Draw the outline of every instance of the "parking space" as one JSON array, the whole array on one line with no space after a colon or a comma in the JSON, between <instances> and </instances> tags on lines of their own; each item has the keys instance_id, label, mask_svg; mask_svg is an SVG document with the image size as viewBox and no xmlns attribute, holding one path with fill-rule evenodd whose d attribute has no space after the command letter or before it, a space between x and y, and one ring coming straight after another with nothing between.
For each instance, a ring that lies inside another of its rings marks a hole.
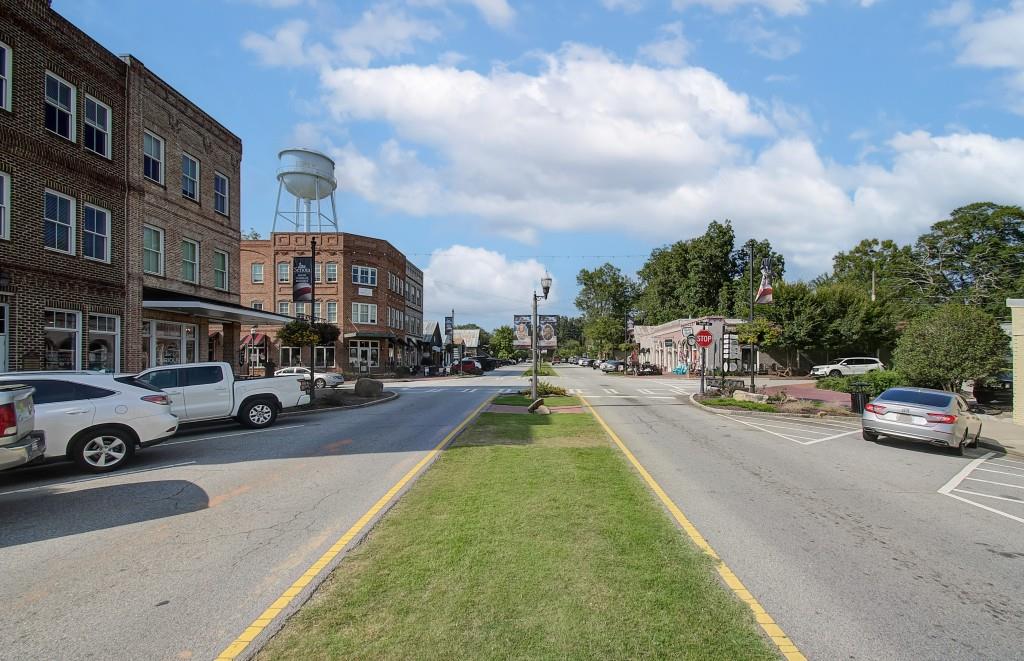
<instances>
[{"instance_id":1,"label":"parking space","mask_svg":"<svg viewBox=\"0 0 1024 661\"><path fill-rule=\"evenodd\" d=\"M859 419L829 418L805 418L793 416L753 416L741 414L730 415L722 414L718 416L800 445L812 445L860 434L861 428Z\"/></svg>"},{"instance_id":2,"label":"parking space","mask_svg":"<svg viewBox=\"0 0 1024 661\"><path fill-rule=\"evenodd\" d=\"M962 470L939 489L938 493L1024 525L1024 461L992 452L990 452L973 460Z\"/></svg>"}]
</instances>

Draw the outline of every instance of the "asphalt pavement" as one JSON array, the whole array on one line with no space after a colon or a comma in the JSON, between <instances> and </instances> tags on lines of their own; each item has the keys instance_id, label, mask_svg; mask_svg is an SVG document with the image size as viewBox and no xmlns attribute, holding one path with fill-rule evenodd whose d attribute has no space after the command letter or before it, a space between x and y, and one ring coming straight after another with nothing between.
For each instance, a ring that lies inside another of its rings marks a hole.
<instances>
[{"instance_id":1,"label":"asphalt pavement","mask_svg":"<svg viewBox=\"0 0 1024 661\"><path fill-rule=\"evenodd\" d=\"M213 659L381 497L498 387L499 378L433 381L434 390L368 408L283 417L269 430L250 431L233 424L183 433L162 445L142 450L125 470L101 476L87 476L68 463L0 473L0 602L1 660L106 659Z\"/></svg>"},{"instance_id":2,"label":"asphalt pavement","mask_svg":"<svg viewBox=\"0 0 1024 661\"><path fill-rule=\"evenodd\" d=\"M959 457L925 445L893 441L865 442L854 420L758 417L740 414L719 415L698 409L688 402L697 382L669 378L604 375L588 368L560 367L557 382L585 396L806 656L812 660L1024 660L1024 462L980 449Z\"/></svg>"}]
</instances>

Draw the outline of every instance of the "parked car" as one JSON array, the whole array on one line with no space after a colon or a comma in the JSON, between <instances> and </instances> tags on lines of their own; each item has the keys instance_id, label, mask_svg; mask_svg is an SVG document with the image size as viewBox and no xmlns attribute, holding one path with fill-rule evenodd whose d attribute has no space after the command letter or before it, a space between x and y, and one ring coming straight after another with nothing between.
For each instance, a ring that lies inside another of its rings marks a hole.
<instances>
[{"instance_id":1,"label":"parked car","mask_svg":"<svg viewBox=\"0 0 1024 661\"><path fill-rule=\"evenodd\" d=\"M645 362L638 366L636 372L640 376L661 375L662 371L660 367L650 362Z\"/></svg>"},{"instance_id":2,"label":"parked car","mask_svg":"<svg viewBox=\"0 0 1024 661\"><path fill-rule=\"evenodd\" d=\"M609 360L602 363L600 367L601 371L606 372L615 372L624 370L625 362L618 360Z\"/></svg>"},{"instance_id":3,"label":"parked car","mask_svg":"<svg viewBox=\"0 0 1024 661\"><path fill-rule=\"evenodd\" d=\"M7 373L0 375L0 384L23 384L33 388L35 428L45 434L45 458L50 459L72 459L83 469L97 473L119 469L128 463L136 450L163 442L177 431L179 420L172 412L168 395L130 376L120 376L91 372L61 372Z\"/></svg>"},{"instance_id":4,"label":"parked car","mask_svg":"<svg viewBox=\"0 0 1024 661\"><path fill-rule=\"evenodd\" d=\"M965 447L976 447L980 439L982 420L975 414L977 409L972 407L958 394L937 390L921 388L900 387L888 389L866 405L862 417L862 435L865 440L876 441L881 436L926 442L952 449L962 455Z\"/></svg>"},{"instance_id":5,"label":"parked car","mask_svg":"<svg viewBox=\"0 0 1024 661\"><path fill-rule=\"evenodd\" d=\"M172 412L183 422L207 421L233 418L247 427L263 428L273 425L282 408L298 406L309 403L308 377L287 376L242 380L236 380L230 365L222 362L159 366L137 374L137 379L170 395Z\"/></svg>"},{"instance_id":6,"label":"parked car","mask_svg":"<svg viewBox=\"0 0 1024 661\"><path fill-rule=\"evenodd\" d=\"M463 358L461 361L452 363L449 367L449 372L452 374L483 374L483 369L481 364L474 358Z\"/></svg>"},{"instance_id":7,"label":"parked car","mask_svg":"<svg viewBox=\"0 0 1024 661\"><path fill-rule=\"evenodd\" d=\"M35 419L33 397L34 390L31 386L15 383L0 384L0 470L16 467L41 458L45 451L45 433L34 428Z\"/></svg>"},{"instance_id":8,"label":"parked car","mask_svg":"<svg viewBox=\"0 0 1024 661\"><path fill-rule=\"evenodd\" d=\"M864 374L871 371L884 369L884 365L879 359L871 357L857 357L853 358L844 358L825 365L818 365L811 368L810 375L814 377L820 377L829 376L834 377Z\"/></svg>"},{"instance_id":9,"label":"parked car","mask_svg":"<svg viewBox=\"0 0 1024 661\"><path fill-rule=\"evenodd\" d=\"M986 406L1011 406L1013 398L1013 378L1011 372L1004 372L992 377L975 381L973 389L973 395L978 404Z\"/></svg>"},{"instance_id":10,"label":"parked car","mask_svg":"<svg viewBox=\"0 0 1024 661\"><path fill-rule=\"evenodd\" d=\"M328 372L314 372L315 378L314 382L315 388L320 389L329 387L334 388L341 386L345 383L345 379L344 374ZM306 367L285 367L274 372L274 376L284 376L297 375L305 380L309 380L311 371Z\"/></svg>"},{"instance_id":11,"label":"parked car","mask_svg":"<svg viewBox=\"0 0 1024 661\"><path fill-rule=\"evenodd\" d=\"M497 360L488 356L475 356L474 358L480 365L483 372L491 371L497 368Z\"/></svg>"}]
</instances>

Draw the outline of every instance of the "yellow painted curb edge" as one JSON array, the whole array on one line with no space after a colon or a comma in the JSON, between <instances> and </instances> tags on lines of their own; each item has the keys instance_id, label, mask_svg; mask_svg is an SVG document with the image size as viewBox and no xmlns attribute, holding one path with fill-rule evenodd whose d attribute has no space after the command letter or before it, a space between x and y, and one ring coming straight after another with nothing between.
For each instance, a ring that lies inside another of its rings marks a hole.
<instances>
[{"instance_id":1,"label":"yellow painted curb edge","mask_svg":"<svg viewBox=\"0 0 1024 661\"><path fill-rule=\"evenodd\" d=\"M276 600L229 645L216 657L216 661L235 661L247 648L274 620L277 616L288 608L300 593L343 552L346 548L366 527L425 467L429 465L444 448L490 403L493 397L489 397L466 417L440 442L396 483L354 524Z\"/></svg>"},{"instance_id":2,"label":"yellow painted curb edge","mask_svg":"<svg viewBox=\"0 0 1024 661\"><path fill-rule=\"evenodd\" d=\"M735 595L751 609L758 624L779 650L787 661L807 661L805 657L733 572L721 559L716 552L676 504L637 459L625 444L583 396L577 395L597 421L634 467L692 541L700 550L713 559L718 574Z\"/></svg>"}]
</instances>

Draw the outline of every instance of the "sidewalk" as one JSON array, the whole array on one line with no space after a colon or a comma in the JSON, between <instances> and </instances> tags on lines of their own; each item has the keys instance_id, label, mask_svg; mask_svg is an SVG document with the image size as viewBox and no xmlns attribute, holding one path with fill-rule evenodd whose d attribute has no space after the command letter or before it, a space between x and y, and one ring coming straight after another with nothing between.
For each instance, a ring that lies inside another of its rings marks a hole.
<instances>
[{"instance_id":1,"label":"sidewalk","mask_svg":"<svg viewBox=\"0 0 1024 661\"><path fill-rule=\"evenodd\" d=\"M992 449L1003 451L1009 454L1024 456L1024 426L1014 424L1009 417L1000 417L988 415L980 415L983 421L982 430L982 444Z\"/></svg>"}]
</instances>

